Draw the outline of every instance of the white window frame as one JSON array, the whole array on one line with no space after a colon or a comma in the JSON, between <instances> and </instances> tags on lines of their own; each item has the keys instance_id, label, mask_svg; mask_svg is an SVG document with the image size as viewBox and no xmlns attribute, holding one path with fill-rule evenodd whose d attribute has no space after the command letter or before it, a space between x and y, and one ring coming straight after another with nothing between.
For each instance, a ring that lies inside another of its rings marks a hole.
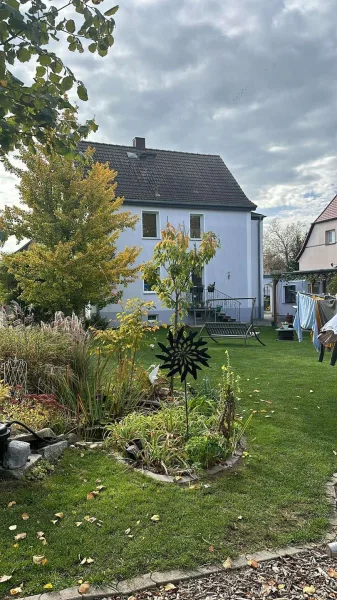
<instances>
[{"instance_id":1,"label":"white window frame","mask_svg":"<svg viewBox=\"0 0 337 600\"><path fill-rule=\"evenodd\" d=\"M148 314L147 318L148 322L154 322L159 320L159 315L157 314Z\"/></svg>"},{"instance_id":2,"label":"white window frame","mask_svg":"<svg viewBox=\"0 0 337 600\"><path fill-rule=\"evenodd\" d=\"M205 229L205 215L204 213L194 212L190 212L189 215L189 225L190 239L193 240L201 240L202 238L202 234L204 233ZM200 218L200 237L196 237L196 238L191 237L191 216L199 216Z\"/></svg>"},{"instance_id":3,"label":"white window frame","mask_svg":"<svg viewBox=\"0 0 337 600\"><path fill-rule=\"evenodd\" d=\"M141 230L142 235L142 239L147 240L156 240L161 239L160 236L161 227L160 226L160 216L159 211L151 210L142 210L141 213L141 224L142 232ZM143 233L144 233L143 228L143 216L144 212L146 214L155 214L156 216L156 226L157 232L156 230L157 235L154 237L148 236L144 236Z\"/></svg>"},{"instance_id":4,"label":"white window frame","mask_svg":"<svg viewBox=\"0 0 337 600\"><path fill-rule=\"evenodd\" d=\"M331 245L336 244L336 231L335 229L325 230L325 245ZM333 234L334 241L328 241L329 235L327 234Z\"/></svg>"},{"instance_id":5,"label":"white window frame","mask_svg":"<svg viewBox=\"0 0 337 600\"><path fill-rule=\"evenodd\" d=\"M143 293L147 295L150 294L155 295L158 293L153 290L145 290L145 284L146 282L143 278ZM160 276L160 268L159 266L157 270L159 273Z\"/></svg>"}]
</instances>

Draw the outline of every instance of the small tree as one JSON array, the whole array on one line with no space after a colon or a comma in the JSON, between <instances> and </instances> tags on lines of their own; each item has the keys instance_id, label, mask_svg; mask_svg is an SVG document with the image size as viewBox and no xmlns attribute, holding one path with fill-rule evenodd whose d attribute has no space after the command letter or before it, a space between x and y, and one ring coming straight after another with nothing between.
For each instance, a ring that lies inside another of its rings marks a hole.
<instances>
[{"instance_id":1,"label":"small tree","mask_svg":"<svg viewBox=\"0 0 337 600\"><path fill-rule=\"evenodd\" d=\"M23 207L5 207L2 215L7 233L16 236L19 241L25 238L32 240L30 246L23 251L2 256L2 266L14 277L20 291L18 299L53 312L60 310L66 313L81 312L87 303L103 305L116 300L112 290L119 284L126 285L135 279L140 269L133 265L141 249L129 246L117 253L116 243L121 231L134 226L138 218L120 210L124 199L115 197L116 184L115 180L117 173L109 168L107 164L93 163L93 150L88 149L84 162L79 163L70 158L49 151L41 145L37 145L34 153L24 148L20 153L20 158L26 168L11 168L20 178L19 190Z\"/></svg>"},{"instance_id":2,"label":"small tree","mask_svg":"<svg viewBox=\"0 0 337 600\"><path fill-rule=\"evenodd\" d=\"M264 237L264 270L268 273L275 271L293 271L298 269L297 257L304 241L307 229L303 223L298 221L284 226L279 218L274 218L266 230Z\"/></svg>"},{"instance_id":3,"label":"small tree","mask_svg":"<svg viewBox=\"0 0 337 600\"><path fill-rule=\"evenodd\" d=\"M169 223L162 232L162 240L155 246L152 260L145 264L143 268L143 279L149 283L164 305L174 311L171 319L173 323L173 333L177 332L179 322L187 313L189 305L187 296L191 286L192 274L201 275L202 268L215 256L216 250L221 245L218 238L212 231L203 234L199 247L195 244L191 247L190 238L182 226L175 227ZM165 276L161 277L158 272L160 268L165 269Z\"/></svg>"}]
</instances>

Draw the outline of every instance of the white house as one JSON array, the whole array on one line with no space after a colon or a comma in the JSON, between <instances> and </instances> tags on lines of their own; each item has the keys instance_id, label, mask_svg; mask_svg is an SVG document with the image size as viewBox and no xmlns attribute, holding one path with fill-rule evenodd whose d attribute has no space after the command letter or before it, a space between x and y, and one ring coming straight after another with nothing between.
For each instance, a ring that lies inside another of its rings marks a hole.
<instances>
[{"instance_id":1,"label":"white house","mask_svg":"<svg viewBox=\"0 0 337 600\"><path fill-rule=\"evenodd\" d=\"M300 271L305 271L325 269L330 269L337 266L337 240L336 236L337 222L337 194L311 225L298 257Z\"/></svg>"},{"instance_id":2,"label":"white house","mask_svg":"<svg viewBox=\"0 0 337 600\"><path fill-rule=\"evenodd\" d=\"M202 320L204 316L202 309L205 300L214 298L214 304L221 302L220 298L256 298L255 316L263 318L263 277L262 224L263 216L255 212L256 206L246 196L220 157L216 155L207 155L145 148L145 139L136 137L132 147L99 143L81 142L81 151L89 146L95 148L95 159L101 162L108 162L111 168L117 171L118 195L124 197L124 207L139 218L136 229L122 232L118 241L118 251L127 245L142 246L139 262L150 260L155 246L160 239L162 229L168 221L175 226L183 224L197 245L203 231L213 231L220 237L221 247L212 261L204 268L201 281L195 279L191 283L192 295L195 290L204 290L189 317ZM154 301L156 307L149 319L158 318L167 324L172 312L164 307L146 282L139 278L124 290L123 299L135 297ZM247 320L250 316L251 300L241 300L225 303L233 317ZM101 310L100 315L112 319L120 309L119 305L112 304ZM216 292L208 294L207 287L215 282ZM240 307L240 316L235 310ZM194 310L197 305L201 311Z\"/></svg>"}]
</instances>

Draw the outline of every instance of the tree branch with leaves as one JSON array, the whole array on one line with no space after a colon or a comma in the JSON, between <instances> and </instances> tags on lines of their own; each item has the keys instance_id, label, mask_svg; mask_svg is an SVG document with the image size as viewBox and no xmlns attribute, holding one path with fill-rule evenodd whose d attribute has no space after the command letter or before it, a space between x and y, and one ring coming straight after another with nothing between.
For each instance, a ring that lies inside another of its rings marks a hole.
<instances>
[{"instance_id":1,"label":"tree branch with leaves","mask_svg":"<svg viewBox=\"0 0 337 600\"><path fill-rule=\"evenodd\" d=\"M23 144L33 150L36 141L53 147L54 151L63 154L75 152L78 141L97 128L94 120L89 120L82 126L72 117L72 113L68 112L68 118L59 123L60 116L64 111L75 108L65 95L76 85L78 99L85 101L89 98L85 85L50 47L51 42L59 42L65 37L69 52L85 52L96 53L102 57L106 56L114 41L113 33L115 26L113 15L118 11L117 5L102 13L97 7L103 0L71 0L60 6L49 6L41 0L31 0L28 5L26 0L5 0L0 3L0 155L4 155ZM31 63L35 62L35 73L30 84L26 83L17 78L15 69L19 63ZM54 131L54 136L50 136L50 130Z\"/></svg>"}]
</instances>

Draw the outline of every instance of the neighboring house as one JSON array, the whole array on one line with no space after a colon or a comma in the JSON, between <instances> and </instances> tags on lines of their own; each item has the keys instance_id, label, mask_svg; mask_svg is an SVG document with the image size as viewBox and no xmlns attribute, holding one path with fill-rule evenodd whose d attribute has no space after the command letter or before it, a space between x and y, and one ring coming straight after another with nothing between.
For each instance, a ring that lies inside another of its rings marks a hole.
<instances>
[{"instance_id":1,"label":"neighboring house","mask_svg":"<svg viewBox=\"0 0 337 600\"><path fill-rule=\"evenodd\" d=\"M307 235L297 259L299 262L299 271L308 271L322 269L330 269L337 266L337 247L336 243L337 219L337 194L328 205L311 225Z\"/></svg>"},{"instance_id":2,"label":"neighboring house","mask_svg":"<svg viewBox=\"0 0 337 600\"><path fill-rule=\"evenodd\" d=\"M117 245L118 251L127 245L142 246L139 262L151 260L155 245L160 241L161 231L169 221L174 227L183 224L197 245L204 231L214 231L219 237L222 244L215 257L203 270L201 281L194 277L191 285L204 286L204 302L208 285L214 283L219 297L256 297L255 316L263 317L263 287L262 216L255 212L256 206L246 196L235 179L219 156L152 149L146 148L144 138L135 137L132 147L90 142L81 142L80 146L83 151L89 146L96 150L94 158L100 162L108 162L111 168L117 171L117 194L124 197L124 208L140 217L135 230L122 231ZM156 307L149 316L150 320L157 317L168 324L172 311L164 307L146 282L140 278L125 289L123 295L124 299L135 297L154 301ZM102 316L113 318L120 309L119 305L112 304L99 311ZM250 301L242 300L240 307L240 320L250 319ZM196 317L202 319L204 315L200 312Z\"/></svg>"},{"instance_id":3,"label":"neighboring house","mask_svg":"<svg viewBox=\"0 0 337 600\"><path fill-rule=\"evenodd\" d=\"M300 280L279 280L276 289L276 300L277 312L279 320L284 320L287 314L291 315L295 315L296 311L295 304L296 306L296 292L308 292L310 283L304 279ZM264 289L265 311L274 314L273 279L271 275L264 275ZM320 289L319 287L321 282L317 282L317 285L315 289L315 293L320 293Z\"/></svg>"}]
</instances>

